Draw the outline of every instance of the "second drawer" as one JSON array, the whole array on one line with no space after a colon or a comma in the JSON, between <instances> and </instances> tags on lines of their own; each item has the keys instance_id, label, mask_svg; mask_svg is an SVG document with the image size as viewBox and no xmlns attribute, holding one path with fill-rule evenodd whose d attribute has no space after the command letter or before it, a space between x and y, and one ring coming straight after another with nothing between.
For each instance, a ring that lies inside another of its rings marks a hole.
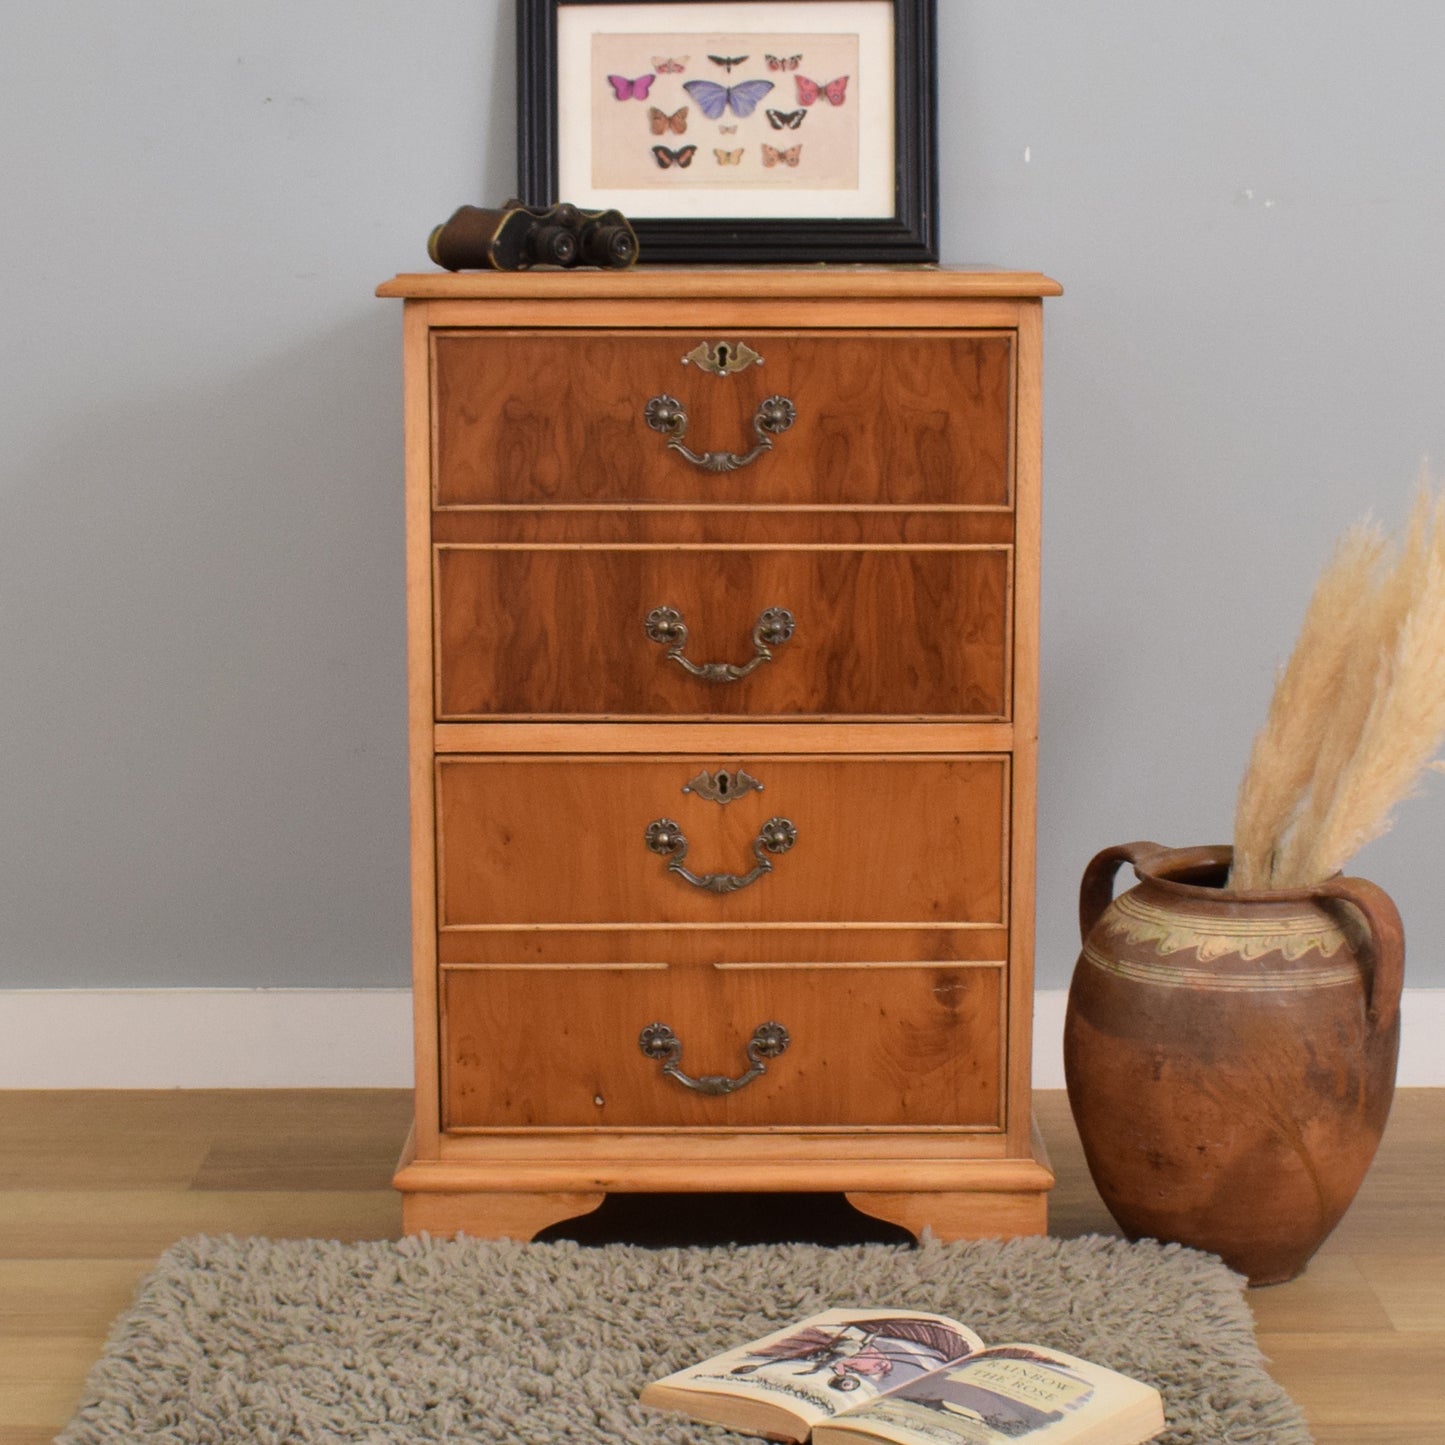
<instances>
[{"instance_id":1,"label":"second drawer","mask_svg":"<svg viewBox=\"0 0 1445 1445\"><path fill-rule=\"evenodd\" d=\"M450 719L513 715L628 716L937 716L996 720L1008 715L1012 548L1004 544L838 548L602 546L571 550L523 545L444 544L435 548L437 718ZM729 680L696 674L714 663L746 674Z\"/></svg>"},{"instance_id":2,"label":"second drawer","mask_svg":"<svg viewBox=\"0 0 1445 1445\"><path fill-rule=\"evenodd\" d=\"M994 927L1006 925L1009 768L1006 755L674 757L663 758L452 755L437 760L438 918L442 931L500 925L825 923L867 922Z\"/></svg>"}]
</instances>

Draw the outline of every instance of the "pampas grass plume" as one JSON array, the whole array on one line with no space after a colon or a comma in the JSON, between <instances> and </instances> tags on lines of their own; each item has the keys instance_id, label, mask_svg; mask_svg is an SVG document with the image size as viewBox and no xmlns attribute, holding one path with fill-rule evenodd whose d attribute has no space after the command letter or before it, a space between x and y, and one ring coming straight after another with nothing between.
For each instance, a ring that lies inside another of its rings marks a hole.
<instances>
[{"instance_id":1,"label":"pampas grass plume","mask_svg":"<svg viewBox=\"0 0 1445 1445\"><path fill-rule=\"evenodd\" d=\"M1256 737L1235 807L1233 888L1246 889L1268 887L1276 854L1308 792L1317 757L1322 752L1340 688L1350 674L1350 661L1378 584L1378 571L1388 543L1378 526L1360 522L1340 539L1312 594L1294 650L1278 676L1264 726Z\"/></svg>"},{"instance_id":2,"label":"pampas grass plume","mask_svg":"<svg viewBox=\"0 0 1445 1445\"><path fill-rule=\"evenodd\" d=\"M1445 499L1436 500L1424 480L1401 543L1393 555L1379 528L1361 523L1342 537L1314 592L1293 652L1280 674L1265 722L1255 742L1237 802L1232 889L1309 887L1339 871L1360 848L1390 827L1397 804L1414 792L1445 737Z\"/></svg>"}]
</instances>

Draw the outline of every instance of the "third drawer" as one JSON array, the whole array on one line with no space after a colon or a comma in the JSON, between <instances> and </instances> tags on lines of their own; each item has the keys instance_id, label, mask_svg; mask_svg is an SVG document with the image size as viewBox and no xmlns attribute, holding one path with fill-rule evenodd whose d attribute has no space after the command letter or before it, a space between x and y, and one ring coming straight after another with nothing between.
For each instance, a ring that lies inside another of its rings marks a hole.
<instances>
[{"instance_id":1,"label":"third drawer","mask_svg":"<svg viewBox=\"0 0 1445 1445\"><path fill-rule=\"evenodd\" d=\"M1004 754L697 757L553 756L442 755L436 762L438 922L443 933L504 926L885 924L998 928L1007 926L1010 765Z\"/></svg>"}]
</instances>

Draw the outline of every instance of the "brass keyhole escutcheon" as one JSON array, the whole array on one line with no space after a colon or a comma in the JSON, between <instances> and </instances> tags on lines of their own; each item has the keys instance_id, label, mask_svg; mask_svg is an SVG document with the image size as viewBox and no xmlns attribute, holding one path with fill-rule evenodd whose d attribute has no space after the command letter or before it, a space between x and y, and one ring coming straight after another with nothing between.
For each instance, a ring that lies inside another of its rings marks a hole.
<instances>
[{"instance_id":1,"label":"brass keyhole escutcheon","mask_svg":"<svg viewBox=\"0 0 1445 1445\"><path fill-rule=\"evenodd\" d=\"M765 359L756 351L743 342L718 341L714 342L703 342L682 357L683 365L694 365L704 372L719 376L726 376L738 373L753 365L762 365Z\"/></svg>"},{"instance_id":2,"label":"brass keyhole escutcheon","mask_svg":"<svg viewBox=\"0 0 1445 1445\"><path fill-rule=\"evenodd\" d=\"M752 791L763 791L763 783L744 770L740 768L732 772L722 768L712 774L705 769L683 786L682 791L724 805Z\"/></svg>"}]
</instances>

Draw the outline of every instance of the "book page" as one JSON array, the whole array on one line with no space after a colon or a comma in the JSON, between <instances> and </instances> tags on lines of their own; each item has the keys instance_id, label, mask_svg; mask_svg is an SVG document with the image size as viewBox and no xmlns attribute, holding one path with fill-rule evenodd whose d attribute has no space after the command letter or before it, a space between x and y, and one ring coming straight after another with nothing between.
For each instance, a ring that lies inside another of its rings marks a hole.
<instances>
[{"instance_id":1,"label":"book page","mask_svg":"<svg viewBox=\"0 0 1445 1445\"><path fill-rule=\"evenodd\" d=\"M1029 1345L1003 1345L985 1349L931 1375L905 1384L900 1390L860 1406L816 1436L819 1445L850 1445L860 1436L908 1445L1000 1445L1004 1442L1037 1438L1041 1445L1063 1445L1072 1441L1141 1442L1164 1427L1162 1408L1157 1390L1106 1368L1063 1353Z\"/></svg>"},{"instance_id":2,"label":"book page","mask_svg":"<svg viewBox=\"0 0 1445 1445\"><path fill-rule=\"evenodd\" d=\"M948 1318L914 1311L876 1309L868 1310L833 1309L808 1318L774 1334L685 1369L656 1383L660 1387L734 1396L761 1395L790 1410L811 1425L829 1419L861 1401L873 1399L983 1347L980 1337Z\"/></svg>"}]
</instances>

